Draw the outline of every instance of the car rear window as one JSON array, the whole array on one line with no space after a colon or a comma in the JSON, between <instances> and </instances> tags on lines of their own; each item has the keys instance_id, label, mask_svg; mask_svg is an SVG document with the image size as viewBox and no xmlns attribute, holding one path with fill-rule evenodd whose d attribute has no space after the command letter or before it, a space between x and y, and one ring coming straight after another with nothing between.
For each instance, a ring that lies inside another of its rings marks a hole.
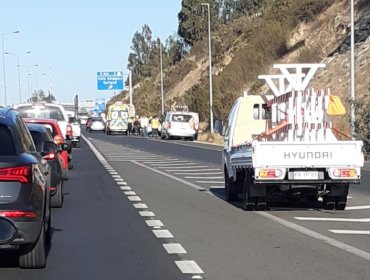
<instances>
[{"instance_id":1,"label":"car rear window","mask_svg":"<svg viewBox=\"0 0 370 280\"><path fill-rule=\"evenodd\" d=\"M182 114L174 114L172 117L172 121L179 122L184 122L186 123L190 121L193 116L192 115Z\"/></svg>"},{"instance_id":2,"label":"car rear window","mask_svg":"<svg viewBox=\"0 0 370 280\"><path fill-rule=\"evenodd\" d=\"M16 151L14 143L10 130L6 126L0 125L0 156L11 156L16 155Z\"/></svg>"},{"instance_id":3,"label":"car rear window","mask_svg":"<svg viewBox=\"0 0 370 280\"><path fill-rule=\"evenodd\" d=\"M41 133L34 131L30 131L32 137L37 150L39 153L42 149L43 138Z\"/></svg>"},{"instance_id":4,"label":"car rear window","mask_svg":"<svg viewBox=\"0 0 370 280\"><path fill-rule=\"evenodd\" d=\"M54 138L57 134L57 133L54 129L52 125L48 124L41 124L48 129L49 129L49 130L51 133Z\"/></svg>"},{"instance_id":5,"label":"car rear window","mask_svg":"<svg viewBox=\"0 0 370 280\"><path fill-rule=\"evenodd\" d=\"M17 108L17 110L23 118L37 118L54 119L58 121L63 121L65 120L61 109L57 107L49 106L45 105L47 106L22 106Z\"/></svg>"}]
</instances>

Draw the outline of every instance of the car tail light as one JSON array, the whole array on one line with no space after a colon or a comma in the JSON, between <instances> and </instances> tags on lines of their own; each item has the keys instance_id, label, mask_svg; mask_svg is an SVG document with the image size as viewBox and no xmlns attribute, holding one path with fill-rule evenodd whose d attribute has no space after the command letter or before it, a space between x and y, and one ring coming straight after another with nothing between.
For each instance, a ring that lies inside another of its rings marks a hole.
<instances>
[{"instance_id":1,"label":"car tail light","mask_svg":"<svg viewBox=\"0 0 370 280\"><path fill-rule=\"evenodd\" d=\"M35 212L31 211L0 211L0 216L8 218L36 218L37 216Z\"/></svg>"},{"instance_id":2,"label":"car tail light","mask_svg":"<svg viewBox=\"0 0 370 280\"><path fill-rule=\"evenodd\" d=\"M52 160L56 158L56 154L53 152L51 152L42 157L45 159L48 160Z\"/></svg>"},{"instance_id":3,"label":"car tail light","mask_svg":"<svg viewBox=\"0 0 370 280\"><path fill-rule=\"evenodd\" d=\"M168 126L169 130L171 127L171 121L169 121Z\"/></svg>"},{"instance_id":4,"label":"car tail light","mask_svg":"<svg viewBox=\"0 0 370 280\"><path fill-rule=\"evenodd\" d=\"M63 137L62 137L58 135L57 134L54 138L54 143L58 145L64 143L64 141Z\"/></svg>"},{"instance_id":5,"label":"car tail light","mask_svg":"<svg viewBox=\"0 0 370 280\"><path fill-rule=\"evenodd\" d=\"M72 132L72 126L71 125L67 125L66 130L66 136L68 136L72 137L73 130Z\"/></svg>"},{"instance_id":6,"label":"car tail light","mask_svg":"<svg viewBox=\"0 0 370 280\"><path fill-rule=\"evenodd\" d=\"M32 173L31 166L19 166L15 167L5 168L0 168L0 181L15 181L23 183L30 183L32 180Z\"/></svg>"}]
</instances>

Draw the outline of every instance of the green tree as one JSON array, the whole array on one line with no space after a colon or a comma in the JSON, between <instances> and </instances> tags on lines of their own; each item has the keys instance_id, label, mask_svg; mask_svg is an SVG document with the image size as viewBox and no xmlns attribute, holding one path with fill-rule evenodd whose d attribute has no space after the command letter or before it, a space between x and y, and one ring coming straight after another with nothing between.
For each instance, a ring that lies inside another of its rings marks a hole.
<instances>
[{"instance_id":1,"label":"green tree","mask_svg":"<svg viewBox=\"0 0 370 280\"><path fill-rule=\"evenodd\" d=\"M208 34L207 19L207 11L205 7L202 7L201 3L208 2L203 0L182 0L182 6L181 10L178 15L179 24L178 27L178 35L183 39L185 43L191 46L197 41L201 39ZM219 1L210 1L211 19L211 28L215 29L218 24L219 16Z\"/></svg>"}]
</instances>

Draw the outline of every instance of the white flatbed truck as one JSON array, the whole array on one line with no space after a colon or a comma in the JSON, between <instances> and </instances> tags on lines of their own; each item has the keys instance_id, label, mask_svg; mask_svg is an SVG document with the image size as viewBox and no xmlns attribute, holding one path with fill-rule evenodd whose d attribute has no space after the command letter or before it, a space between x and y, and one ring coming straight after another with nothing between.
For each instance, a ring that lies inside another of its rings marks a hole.
<instances>
[{"instance_id":1,"label":"white flatbed truck","mask_svg":"<svg viewBox=\"0 0 370 280\"><path fill-rule=\"evenodd\" d=\"M257 96L249 95L238 98L231 110L224 131L223 161L225 182L225 197L227 201L241 199L244 210L266 210L270 199L276 196L297 200L304 199L316 200L321 196L324 209L331 209L344 210L346 206L349 185L359 183L361 179L361 168L364 164L364 155L362 151L363 141L347 140L337 140L332 123L333 115L327 112L333 97L328 89L322 90L307 89L308 83L319 68L326 67L322 64L282 64L273 66L280 70L282 74L258 76L261 80L265 78L274 95L270 96Z\"/></svg>"}]
</instances>

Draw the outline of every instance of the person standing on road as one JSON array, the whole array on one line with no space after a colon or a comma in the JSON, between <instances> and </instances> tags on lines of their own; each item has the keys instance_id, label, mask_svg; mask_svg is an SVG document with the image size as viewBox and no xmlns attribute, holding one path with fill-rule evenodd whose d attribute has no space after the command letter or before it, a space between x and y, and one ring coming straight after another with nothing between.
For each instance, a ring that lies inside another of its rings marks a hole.
<instances>
[{"instance_id":1,"label":"person standing on road","mask_svg":"<svg viewBox=\"0 0 370 280\"><path fill-rule=\"evenodd\" d=\"M147 138L148 136L148 131L149 119L144 115L143 115L140 120L140 125L142 129L142 131L144 138Z\"/></svg>"},{"instance_id":2,"label":"person standing on road","mask_svg":"<svg viewBox=\"0 0 370 280\"><path fill-rule=\"evenodd\" d=\"M151 121L152 132L152 136L153 138L155 134L156 139L158 136L158 131L160 124L158 117L159 116L154 116L152 120Z\"/></svg>"}]
</instances>

